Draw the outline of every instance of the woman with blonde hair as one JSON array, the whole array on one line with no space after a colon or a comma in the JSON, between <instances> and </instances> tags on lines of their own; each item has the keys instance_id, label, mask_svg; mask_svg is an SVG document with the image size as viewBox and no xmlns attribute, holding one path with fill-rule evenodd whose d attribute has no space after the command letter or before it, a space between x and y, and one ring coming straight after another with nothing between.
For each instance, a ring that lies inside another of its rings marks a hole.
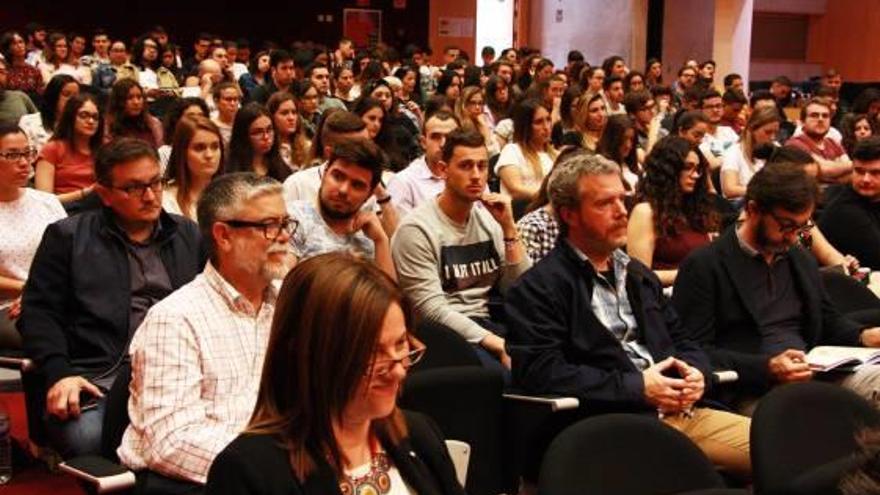
<instances>
[{"instance_id":1,"label":"woman with blonde hair","mask_svg":"<svg viewBox=\"0 0 880 495\"><path fill-rule=\"evenodd\" d=\"M209 472L205 493L269 495L318 493L367 494L464 494L438 428L425 416L399 410L396 401L408 369L419 361L426 348L410 333L413 326L412 307L394 281L370 262L337 252L313 257L297 265L286 278L277 298L275 315L255 410L247 429L218 455Z\"/></svg>"},{"instance_id":2,"label":"woman with blonde hair","mask_svg":"<svg viewBox=\"0 0 880 495\"><path fill-rule=\"evenodd\" d=\"M579 98L573 112L574 129L563 137L563 143L570 144L576 144L591 151L595 152L608 120L602 95L597 93L583 95Z\"/></svg>"},{"instance_id":3,"label":"woman with blonde hair","mask_svg":"<svg viewBox=\"0 0 880 495\"><path fill-rule=\"evenodd\" d=\"M771 145L775 142L780 126L781 121L776 107L759 107L752 112L741 134L740 141L729 148L722 157L721 176L721 187L724 197L728 199L739 199L745 195L747 185L753 175L764 166L765 160L755 157L755 150L762 146Z\"/></svg>"},{"instance_id":4,"label":"woman with blonde hair","mask_svg":"<svg viewBox=\"0 0 880 495\"><path fill-rule=\"evenodd\" d=\"M196 221L196 206L201 194L215 176L223 173L225 155L219 128L209 118L199 115L194 115L181 118L177 125L172 140L172 149L165 174L166 184L163 196L163 207L166 211L185 216Z\"/></svg>"},{"instance_id":5,"label":"woman with blonde hair","mask_svg":"<svg viewBox=\"0 0 880 495\"><path fill-rule=\"evenodd\" d=\"M499 149L491 128L487 121L484 111L485 105L485 100L482 89L477 86L467 86L462 90L460 98L456 101L455 108L455 114L461 123L461 128L465 130L475 131L483 136L490 156L498 153Z\"/></svg>"}]
</instances>

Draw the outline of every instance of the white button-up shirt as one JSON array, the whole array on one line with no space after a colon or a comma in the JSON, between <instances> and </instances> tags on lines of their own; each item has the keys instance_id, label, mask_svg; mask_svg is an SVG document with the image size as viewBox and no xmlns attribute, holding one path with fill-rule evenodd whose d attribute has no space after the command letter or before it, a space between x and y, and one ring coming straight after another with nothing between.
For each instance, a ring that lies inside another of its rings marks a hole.
<instances>
[{"instance_id":1,"label":"white button-up shirt","mask_svg":"<svg viewBox=\"0 0 880 495\"><path fill-rule=\"evenodd\" d=\"M123 463L133 470L148 469L173 478L204 483L213 460L248 424L255 406L278 291L271 285L260 308L256 308L230 284L208 263L202 274L152 307L134 336L130 346L132 365L131 395L128 407L131 423L125 432L118 454Z\"/></svg>"},{"instance_id":2,"label":"white button-up shirt","mask_svg":"<svg viewBox=\"0 0 880 495\"><path fill-rule=\"evenodd\" d=\"M395 175L388 183L388 192L391 196L392 202L397 209L400 219L404 218L409 212L426 200L432 199L441 193L445 187L445 180L434 175L426 163L426 158L423 156L416 159L407 167Z\"/></svg>"}]
</instances>

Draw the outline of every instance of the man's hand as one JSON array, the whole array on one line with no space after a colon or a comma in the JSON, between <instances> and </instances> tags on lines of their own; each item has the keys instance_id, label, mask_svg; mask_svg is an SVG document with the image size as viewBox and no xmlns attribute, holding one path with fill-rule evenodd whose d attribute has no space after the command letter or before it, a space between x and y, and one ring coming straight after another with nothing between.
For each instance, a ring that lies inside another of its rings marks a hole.
<instances>
[{"instance_id":1,"label":"man's hand","mask_svg":"<svg viewBox=\"0 0 880 495\"><path fill-rule=\"evenodd\" d=\"M703 374L698 368L690 366L686 362L676 359L675 365L680 375L685 381L686 385L682 392L682 407L686 409L692 407L695 403L701 399L705 390L705 380Z\"/></svg>"},{"instance_id":2,"label":"man's hand","mask_svg":"<svg viewBox=\"0 0 880 495\"><path fill-rule=\"evenodd\" d=\"M497 357L505 368L510 369L511 367L511 361L510 357L506 352L504 339L494 334L490 333L480 341L480 345Z\"/></svg>"},{"instance_id":3,"label":"man's hand","mask_svg":"<svg viewBox=\"0 0 880 495\"><path fill-rule=\"evenodd\" d=\"M63 421L80 416L80 393L84 391L96 397L104 397L99 388L81 376L70 376L58 380L49 390L47 394L47 412Z\"/></svg>"},{"instance_id":4,"label":"man's hand","mask_svg":"<svg viewBox=\"0 0 880 495\"><path fill-rule=\"evenodd\" d=\"M503 229L505 237L512 237L516 235L516 228L513 215L511 200L509 196L497 193L487 192L482 195L480 200L487 210Z\"/></svg>"},{"instance_id":5,"label":"man's hand","mask_svg":"<svg viewBox=\"0 0 880 495\"><path fill-rule=\"evenodd\" d=\"M807 362L805 353L799 350L789 349L771 358L768 362L769 371L778 382L784 383L808 381L812 378L813 374Z\"/></svg>"},{"instance_id":6,"label":"man's hand","mask_svg":"<svg viewBox=\"0 0 880 495\"><path fill-rule=\"evenodd\" d=\"M868 347L880 347L880 327L873 327L862 330L860 340L863 346Z\"/></svg>"},{"instance_id":7,"label":"man's hand","mask_svg":"<svg viewBox=\"0 0 880 495\"><path fill-rule=\"evenodd\" d=\"M642 371L643 373L645 401L657 407L662 413L676 413L686 408L682 406L686 396L685 392L689 387L688 382L683 378L672 378L664 376L664 372L679 369L675 358L670 357Z\"/></svg>"},{"instance_id":8,"label":"man's hand","mask_svg":"<svg viewBox=\"0 0 880 495\"><path fill-rule=\"evenodd\" d=\"M8 309L7 315L10 320L14 321L20 316L21 312L21 297L17 297L19 298L14 299Z\"/></svg>"},{"instance_id":9,"label":"man's hand","mask_svg":"<svg viewBox=\"0 0 880 495\"><path fill-rule=\"evenodd\" d=\"M388 237L383 229L379 218L375 212L368 212L361 210L355 216L352 221L351 232L363 231L366 236L375 243L388 242Z\"/></svg>"}]
</instances>

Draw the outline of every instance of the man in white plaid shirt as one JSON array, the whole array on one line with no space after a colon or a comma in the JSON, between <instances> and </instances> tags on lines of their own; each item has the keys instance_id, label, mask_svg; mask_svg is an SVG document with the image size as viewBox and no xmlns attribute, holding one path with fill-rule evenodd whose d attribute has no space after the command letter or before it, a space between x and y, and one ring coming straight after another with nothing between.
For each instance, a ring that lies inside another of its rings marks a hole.
<instances>
[{"instance_id":1,"label":"man in white plaid shirt","mask_svg":"<svg viewBox=\"0 0 880 495\"><path fill-rule=\"evenodd\" d=\"M118 452L121 461L139 474L139 485L149 491L176 491L203 484L215 456L245 428L255 405L277 292L276 281L284 277L292 265L288 242L297 224L287 213L279 182L250 173L224 175L210 184L198 204L198 221L212 256L203 273L153 307L136 333L131 344L132 377L129 410L131 421Z\"/></svg>"}]
</instances>

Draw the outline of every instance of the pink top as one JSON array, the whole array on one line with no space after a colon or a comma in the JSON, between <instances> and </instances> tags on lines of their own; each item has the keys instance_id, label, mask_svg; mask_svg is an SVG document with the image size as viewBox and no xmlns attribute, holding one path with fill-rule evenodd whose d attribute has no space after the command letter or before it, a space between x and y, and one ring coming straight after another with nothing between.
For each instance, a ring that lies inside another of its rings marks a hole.
<instances>
[{"instance_id":1,"label":"pink top","mask_svg":"<svg viewBox=\"0 0 880 495\"><path fill-rule=\"evenodd\" d=\"M95 182L94 163L94 156L83 154L69 146L64 140L51 140L40 150L40 157L55 166L54 193L61 194L75 191L89 187Z\"/></svg>"}]
</instances>

